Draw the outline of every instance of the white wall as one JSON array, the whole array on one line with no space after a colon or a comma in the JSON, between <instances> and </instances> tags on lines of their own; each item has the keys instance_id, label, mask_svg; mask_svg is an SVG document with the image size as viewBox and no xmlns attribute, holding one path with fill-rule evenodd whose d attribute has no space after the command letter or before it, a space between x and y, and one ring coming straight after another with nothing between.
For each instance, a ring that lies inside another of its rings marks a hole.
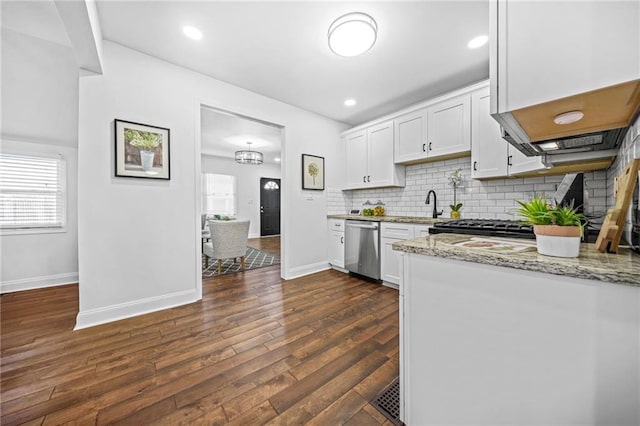
<instances>
[{"instance_id":1,"label":"white wall","mask_svg":"<svg viewBox=\"0 0 640 426\"><path fill-rule=\"evenodd\" d=\"M252 165L238 164L232 159L208 155L202 155L201 167L203 173L214 173L236 176L237 208L237 218L250 220L249 238L260 237L260 178L281 178L281 170L280 165L264 163L260 165Z\"/></svg>"},{"instance_id":2,"label":"white wall","mask_svg":"<svg viewBox=\"0 0 640 426\"><path fill-rule=\"evenodd\" d=\"M1 237L1 257L0 292L15 291L73 282L77 282L78 276L77 215L77 148L78 98L78 70L72 50L67 47L2 28L2 100L2 151L30 153L61 153L67 162L67 232L24 235L6 235Z\"/></svg>"},{"instance_id":3,"label":"white wall","mask_svg":"<svg viewBox=\"0 0 640 426\"><path fill-rule=\"evenodd\" d=\"M79 171L79 190L80 308L76 327L84 327L193 301L201 297L200 252L200 106L207 105L284 126L282 212L283 274L286 278L327 268L326 193L314 192L311 201L301 189L301 153L324 156L329 164L338 162L337 154L340 132L346 129L345 125L170 64L105 40L103 47L104 75L81 78L80 82ZM113 149L113 122L116 118L171 128L171 181L114 178ZM336 184L327 172L328 186Z\"/></svg>"},{"instance_id":4,"label":"white wall","mask_svg":"<svg viewBox=\"0 0 640 426\"><path fill-rule=\"evenodd\" d=\"M78 71L73 52L71 48L2 28L2 134L4 138L14 139L23 139L75 147L77 146L78 123Z\"/></svg>"}]
</instances>

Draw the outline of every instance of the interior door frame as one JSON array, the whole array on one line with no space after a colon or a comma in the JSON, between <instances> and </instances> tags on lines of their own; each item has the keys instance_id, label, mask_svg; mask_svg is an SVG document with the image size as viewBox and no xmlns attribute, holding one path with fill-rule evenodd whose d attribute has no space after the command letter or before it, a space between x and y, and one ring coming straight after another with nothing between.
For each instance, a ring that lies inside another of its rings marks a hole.
<instances>
[{"instance_id":1,"label":"interior door frame","mask_svg":"<svg viewBox=\"0 0 640 426\"><path fill-rule=\"evenodd\" d=\"M225 105L211 99L199 99L194 104L195 143L194 156L194 176L195 184L193 220L194 238L194 266L196 291L202 299L202 252L200 218L202 208L201 191L201 180L202 166L201 162L202 152L202 123L201 110L205 108L212 109L224 113L259 122L280 128L281 138L280 162L281 174L281 183L286 181L287 165L286 161L287 155L286 146L286 125L266 118L258 117L252 113L238 110L237 106ZM287 209L281 208L288 203L288 197L286 191L281 191L281 204L280 231L281 242L285 240L287 229ZM281 247L280 277L284 279L288 264L284 241Z\"/></svg>"}]
</instances>

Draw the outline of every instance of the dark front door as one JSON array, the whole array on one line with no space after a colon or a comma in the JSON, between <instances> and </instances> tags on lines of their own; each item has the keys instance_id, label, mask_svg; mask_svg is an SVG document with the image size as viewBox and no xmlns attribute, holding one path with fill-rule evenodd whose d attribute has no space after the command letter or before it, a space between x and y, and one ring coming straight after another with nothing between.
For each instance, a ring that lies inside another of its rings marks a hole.
<instances>
[{"instance_id":1,"label":"dark front door","mask_svg":"<svg viewBox=\"0 0 640 426\"><path fill-rule=\"evenodd\" d=\"M276 235L280 235L280 179L262 178L260 180L260 206L261 228L261 236Z\"/></svg>"}]
</instances>

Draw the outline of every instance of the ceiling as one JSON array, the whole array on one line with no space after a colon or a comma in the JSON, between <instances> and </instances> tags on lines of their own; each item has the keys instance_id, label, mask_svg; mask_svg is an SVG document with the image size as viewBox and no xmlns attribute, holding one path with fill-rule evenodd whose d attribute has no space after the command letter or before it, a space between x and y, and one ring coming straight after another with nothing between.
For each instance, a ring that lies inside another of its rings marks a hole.
<instances>
[{"instance_id":1,"label":"ceiling","mask_svg":"<svg viewBox=\"0 0 640 426\"><path fill-rule=\"evenodd\" d=\"M264 153L264 163L276 163L275 158L280 158L281 144L281 128L276 126L207 108L201 108L201 126L202 154L233 158L236 150L248 150L247 142L252 142L250 149Z\"/></svg>"},{"instance_id":2,"label":"ceiling","mask_svg":"<svg viewBox=\"0 0 640 426\"><path fill-rule=\"evenodd\" d=\"M488 46L473 51L467 48L467 42L476 35L488 34L489 0L480 1L348 2L277 2L97 1L103 38L267 96L348 124L356 125L417 102L488 77ZM379 30L376 45L362 56L347 58L334 55L327 46L327 30L334 19L353 10L370 14L377 22ZM184 36L182 29L186 25L195 26L203 32L203 40L195 41ZM346 98L355 98L359 104L350 108L343 105Z\"/></svg>"},{"instance_id":3,"label":"ceiling","mask_svg":"<svg viewBox=\"0 0 640 426\"><path fill-rule=\"evenodd\" d=\"M451 90L488 78L488 46L470 51L466 45L471 38L488 33L488 0L468 1L309 2L295 1L278 2L156 1L122 1L96 0L103 37L136 50L344 123L357 125ZM228 156L250 140L265 153L265 161L271 161L280 149L280 129L205 109L203 113L203 152ZM70 42L53 0L37 1L2 1L2 27L68 46ZM352 11L368 12L378 23L378 35L376 45L362 56L348 58L334 55L327 46L327 29L337 17ZM195 41L184 36L182 29L186 25L195 26L203 32L203 40ZM343 103L346 98L357 99L357 105L347 108ZM224 154L221 145L228 145Z\"/></svg>"}]
</instances>

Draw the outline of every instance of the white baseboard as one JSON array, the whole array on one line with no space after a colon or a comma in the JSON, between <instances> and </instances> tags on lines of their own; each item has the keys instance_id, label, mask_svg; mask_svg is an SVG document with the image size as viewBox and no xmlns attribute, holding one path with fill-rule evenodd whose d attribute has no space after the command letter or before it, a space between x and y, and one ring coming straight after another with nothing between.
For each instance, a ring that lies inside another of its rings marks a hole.
<instances>
[{"instance_id":1,"label":"white baseboard","mask_svg":"<svg viewBox=\"0 0 640 426\"><path fill-rule=\"evenodd\" d=\"M74 283L78 284L78 275L77 271L72 273L62 274L29 278L17 280L6 281L0 282L0 293L6 293L27 290L50 287Z\"/></svg>"},{"instance_id":2,"label":"white baseboard","mask_svg":"<svg viewBox=\"0 0 640 426\"><path fill-rule=\"evenodd\" d=\"M314 264L306 265L299 267L289 269L285 271L283 277L285 280L292 279L323 271L331 268L328 262L324 261L325 262L319 262Z\"/></svg>"},{"instance_id":3,"label":"white baseboard","mask_svg":"<svg viewBox=\"0 0 640 426\"><path fill-rule=\"evenodd\" d=\"M201 298L194 289L192 290L178 292L120 304L86 311L78 313L74 330L77 330L115 321L149 313L178 306L195 302Z\"/></svg>"}]
</instances>

